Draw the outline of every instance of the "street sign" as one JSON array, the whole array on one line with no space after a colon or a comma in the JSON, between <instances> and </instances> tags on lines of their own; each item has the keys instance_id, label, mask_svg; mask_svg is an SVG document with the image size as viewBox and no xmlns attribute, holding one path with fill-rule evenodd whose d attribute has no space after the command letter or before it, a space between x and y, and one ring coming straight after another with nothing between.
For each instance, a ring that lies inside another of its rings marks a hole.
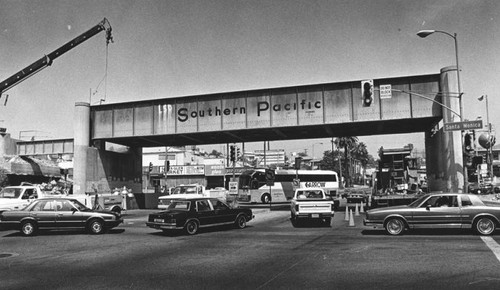
<instances>
[{"instance_id":1,"label":"street sign","mask_svg":"<svg viewBox=\"0 0 500 290\"><path fill-rule=\"evenodd\" d=\"M238 182L236 181L233 181L229 182L229 194L234 195L236 195L238 192Z\"/></svg>"},{"instance_id":2,"label":"street sign","mask_svg":"<svg viewBox=\"0 0 500 290\"><path fill-rule=\"evenodd\" d=\"M385 85L380 85L379 87L380 95L380 99L385 99L392 98L392 86L389 84Z\"/></svg>"},{"instance_id":3,"label":"street sign","mask_svg":"<svg viewBox=\"0 0 500 290\"><path fill-rule=\"evenodd\" d=\"M477 120L473 121L455 122L449 123L445 123L444 126L444 131L457 131L468 130L481 129L483 128L483 124L482 120Z\"/></svg>"}]
</instances>

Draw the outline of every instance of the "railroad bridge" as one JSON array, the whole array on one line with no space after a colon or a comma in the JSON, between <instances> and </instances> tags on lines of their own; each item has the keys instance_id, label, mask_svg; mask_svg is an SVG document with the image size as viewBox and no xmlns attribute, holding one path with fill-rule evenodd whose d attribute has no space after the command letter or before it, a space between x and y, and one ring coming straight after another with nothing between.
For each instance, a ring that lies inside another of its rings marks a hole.
<instances>
[{"instance_id":1,"label":"railroad bridge","mask_svg":"<svg viewBox=\"0 0 500 290\"><path fill-rule=\"evenodd\" d=\"M81 194L94 191L96 183L100 189L107 190L111 188L126 186L140 192L142 171L142 147L218 144L225 143L359 136L424 132L425 138L428 182L431 190L460 191L464 185L461 132L444 132L442 124L461 120L455 112L460 108L457 93L456 67L447 67L435 74L373 79L373 100L369 106L363 105L361 80L253 90L168 98L93 106L87 103L79 102L75 104L74 125L74 142L59 140L52 146L45 141L20 144L18 150L20 155L53 148L68 148L58 143L68 143L73 145L74 157L74 193ZM120 153L108 151L105 145L111 143L127 146L128 150ZM392 94L381 94L380 87L392 86Z\"/></svg>"}]
</instances>

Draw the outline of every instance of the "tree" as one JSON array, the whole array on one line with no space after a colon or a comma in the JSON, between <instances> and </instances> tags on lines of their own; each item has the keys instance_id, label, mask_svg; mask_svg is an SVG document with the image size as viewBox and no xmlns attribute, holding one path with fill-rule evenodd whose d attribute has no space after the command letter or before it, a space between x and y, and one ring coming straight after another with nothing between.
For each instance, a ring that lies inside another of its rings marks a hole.
<instances>
[{"instance_id":1,"label":"tree","mask_svg":"<svg viewBox=\"0 0 500 290\"><path fill-rule=\"evenodd\" d=\"M350 168L350 164L349 159L350 161L351 150L355 145L358 141L358 137L353 136L349 136L347 137L339 137L334 140L334 144L339 148L343 148L344 150L344 157L345 177L346 185L347 187L351 186Z\"/></svg>"},{"instance_id":2,"label":"tree","mask_svg":"<svg viewBox=\"0 0 500 290\"><path fill-rule=\"evenodd\" d=\"M338 150L334 151L328 150L329 151L325 151L322 160L321 160L319 165L321 169L326 170L332 170L337 172L341 172L339 164L339 160L342 158L341 154Z\"/></svg>"}]
</instances>

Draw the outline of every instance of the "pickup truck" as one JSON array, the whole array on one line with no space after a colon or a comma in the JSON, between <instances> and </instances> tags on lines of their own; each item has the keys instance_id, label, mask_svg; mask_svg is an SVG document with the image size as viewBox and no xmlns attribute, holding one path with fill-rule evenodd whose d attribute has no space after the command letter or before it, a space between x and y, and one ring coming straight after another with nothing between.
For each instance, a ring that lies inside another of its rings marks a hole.
<instances>
[{"instance_id":1,"label":"pickup truck","mask_svg":"<svg viewBox=\"0 0 500 290\"><path fill-rule=\"evenodd\" d=\"M291 220L293 227L297 226L299 220L319 220L329 226L334 215L334 201L326 195L325 191L321 188L300 188L295 190L294 196L291 202Z\"/></svg>"},{"instance_id":2,"label":"pickup truck","mask_svg":"<svg viewBox=\"0 0 500 290\"><path fill-rule=\"evenodd\" d=\"M212 197L221 199L225 201L228 191L224 188L217 188L210 190L206 190L204 186L199 184L189 184L185 185L183 184L175 187L170 195L163 195L158 198L158 209L167 209L170 204L173 200L178 199L198 197Z\"/></svg>"},{"instance_id":3,"label":"pickup truck","mask_svg":"<svg viewBox=\"0 0 500 290\"><path fill-rule=\"evenodd\" d=\"M7 210L18 210L23 208L39 197L45 196L38 186L7 186L0 191L0 213Z\"/></svg>"}]
</instances>

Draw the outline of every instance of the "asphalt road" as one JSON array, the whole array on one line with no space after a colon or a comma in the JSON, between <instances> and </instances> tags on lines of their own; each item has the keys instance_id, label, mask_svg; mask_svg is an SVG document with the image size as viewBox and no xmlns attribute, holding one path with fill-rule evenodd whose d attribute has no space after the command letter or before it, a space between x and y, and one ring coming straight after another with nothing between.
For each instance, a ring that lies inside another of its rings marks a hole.
<instances>
[{"instance_id":1,"label":"asphalt road","mask_svg":"<svg viewBox=\"0 0 500 290\"><path fill-rule=\"evenodd\" d=\"M205 230L194 236L187 236L182 233L167 234L148 228L144 224L149 211L137 210L126 212L126 223L104 235L93 236L82 232L47 232L27 238L14 231L0 231L0 289L291 289L500 289L500 261L495 254L500 240L500 230L490 238L482 238L467 231L445 231L441 230L413 231L397 237L386 236L385 231L362 226L362 215L356 216L354 226L349 226L349 222L344 220L344 212L337 212L330 228L309 222L295 229L289 221L289 211L270 211L266 209L255 209L256 218L243 231L228 227Z\"/></svg>"}]
</instances>

